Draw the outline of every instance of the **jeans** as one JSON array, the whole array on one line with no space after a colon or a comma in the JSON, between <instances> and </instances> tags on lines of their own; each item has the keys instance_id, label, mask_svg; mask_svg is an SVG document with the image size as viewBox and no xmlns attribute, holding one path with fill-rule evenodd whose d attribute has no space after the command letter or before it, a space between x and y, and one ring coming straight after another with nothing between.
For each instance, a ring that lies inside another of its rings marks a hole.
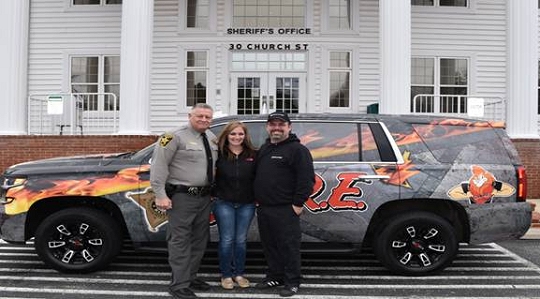
<instances>
[{"instance_id":1,"label":"jeans","mask_svg":"<svg viewBox=\"0 0 540 299\"><path fill-rule=\"evenodd\" d=\"M219 199L214 202L213 212L217 222L219 234L219 240L218 251L220 272L224 278L243 275L245 270L246 250L246 244L247 234L255 212L255 206L253 203L247 204L235 203Z\"/></svg>"}]
</instances>

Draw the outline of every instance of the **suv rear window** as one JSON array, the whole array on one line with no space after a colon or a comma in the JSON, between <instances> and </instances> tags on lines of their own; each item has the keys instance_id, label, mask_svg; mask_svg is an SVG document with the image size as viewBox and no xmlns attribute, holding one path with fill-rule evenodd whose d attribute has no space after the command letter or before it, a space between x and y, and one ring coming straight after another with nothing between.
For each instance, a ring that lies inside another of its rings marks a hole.
<instances>
[{"instance_id":1,"label":"suv rear window","mask_svg":"<svg viewBox=\"0 0 540 299\"><path fill-rule=\"evenodd\" d=\"M462 126L422 124L413 124L414 129L426 145L437 160L443 163L489 164L512 164L501 139L491 127L475 126ZM497 161L494 161L493 157L498 157ZM456 147L461 149L456 151Z\"/></svg>"}]
</instances>

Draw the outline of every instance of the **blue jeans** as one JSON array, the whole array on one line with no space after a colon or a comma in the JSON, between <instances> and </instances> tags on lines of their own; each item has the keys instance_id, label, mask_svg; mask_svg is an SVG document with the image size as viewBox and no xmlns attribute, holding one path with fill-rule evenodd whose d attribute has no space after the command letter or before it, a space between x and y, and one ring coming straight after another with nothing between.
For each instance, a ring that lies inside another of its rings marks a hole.
<instances>
[{"instance_id":1,"label":"blue jeans","mask_svg":"<svg viewBox=\"0 0 540 299\"><path fill-rule=\"evenodd\" d=\"M247 234L255 212L255 205L251 203L249 204L243 204L235 203L219 199L214 202L213 212L218 225L219 237L219 242L218 251L220 272L224 278L243 275L245 270L246 250L246 244Z\"/></svg>"}]
</instances>

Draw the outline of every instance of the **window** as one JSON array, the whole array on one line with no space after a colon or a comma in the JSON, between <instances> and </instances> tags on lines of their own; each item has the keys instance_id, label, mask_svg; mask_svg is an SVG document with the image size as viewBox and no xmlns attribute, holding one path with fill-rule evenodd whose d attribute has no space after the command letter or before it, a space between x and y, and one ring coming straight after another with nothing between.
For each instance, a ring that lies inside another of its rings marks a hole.
<instances>
[{"instance_id":1,"label":"window","mask_svg":"<svg viewBox=\"0 0 540 299\"><path fill-rule=\"evenodd\" d=\"M351 52L339 52L330 52L329 71L329 106L333 108L339 108L350 107L350 89L351 67Z\"/></svg>"},{"instance_id":2,"label":"window","mask_svg":"<svg viewBox=\"0 0 540 299\"><path fill-rule=\"evenodd\" d=\"M468 1L466 0L411 0L411 5L424 6L432 6L451 7L468 7Z\"/></svg>"},{"instance_id":3,"label":"window","mask_svg":"<svg viewBox=\"0 0 540 299\"><path fill-rule=\"evenodd\" d=\"M329 14L328 19L329 17L328 29L333 30L350 29L351 25L351 17L350 13L351 11L350 4L350 0L328 0L329 10Z\"/></svg>"},{"instance_id":4,"label":"window","mask_svg":"<svg viewBox=\"0 0 540 299\"><path fill-rule=\"evenodd\" d=\"M77 93L90 94L83 97L83 111L113 111L119 109L120 89L120 56L108 56L100 55L98 56L75 56L71 57L70 78L71 93ZM116 95L116 100L113 96L104 95L104 93L112 93Z\"/></svg>"},{"instance_id":5,"label":"window","mask_svg":"<svg viewBox=\"0 0 540 299\"><path fill-rule=\"evenodd\" d=\"M96 5L100 6L109 5L117 5L122 4L122 0L72 0L72 5Z\"/></svg>"},{"instance_id":6,"label":"window","mask_svg":"<svg viewBox=\"0 0 540 299\"><path fill-rule=\"evenodd\" d=\"M186 106L191 107L198 103L207 103L207 78L208 70L207 66L208 56L207 51L187 51L186 62Z\"/></svg>"},{"instance_id":7,"label":"window","mask_svg":"<svg viewBox=\"0 0 540 299\"><path fill-rule=\"evenodd\" d=\"M186 27L189 28L204 28L209 29L210 4L209 0L187 0L187 6L186 13L187 11L186 20L187 18Z\"/></svg>"},{"instance_id":8,"label":"window","mask_svg":"<svg viewBox=\"0 0 540 299\"><path fill-rule=\"evenodd\" d=\"M307 65L307 61L306 53L300 52L283 52L263 53L241 52L234 52L232 55L232 69L238 71L238 70L251 71L257 70L258 71L283 71L287 70L302 71L306 70Z\"/></svg>"},{"instance_id":9,"label":"window","mask_svg":"<svg viewBox=\"0 0 540 299\"><path fill-rule=\"evenodd\" d=\"M468 91L468 60L455 58L413 58L411 65L411 112L438 113L466 113L466 102Z\"/></svg>"},{"instance_id":10,"label":"window","mask_svg":"<svg viewBox=\"0 0 540 299\"><path fill-rule=\"evenodd\" d=\"M280 1L258 0L234 0L233 7L233 27L301 27L305 26L305 0L286 0Z\"/></svg>"}]
</instances>

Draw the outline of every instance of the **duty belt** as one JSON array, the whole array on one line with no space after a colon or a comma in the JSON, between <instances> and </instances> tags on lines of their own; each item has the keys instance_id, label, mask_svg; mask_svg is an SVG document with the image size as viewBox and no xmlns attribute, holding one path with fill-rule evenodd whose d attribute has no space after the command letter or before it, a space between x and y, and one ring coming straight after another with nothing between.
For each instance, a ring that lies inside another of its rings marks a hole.
<instances>
[{"instance_id":1,"label":"duty belt","mask_svg":"<svg viewBox=\"0 0 540 299\"><path fill-rule=\"evenodd\" d=\"M211 187L209 186L190 186L180 185L166 184L165 189L168 196L171 197L176 193L185 193L194 196L205 196L210 194L211 192Z\"/></svg>"}]
</instances>

